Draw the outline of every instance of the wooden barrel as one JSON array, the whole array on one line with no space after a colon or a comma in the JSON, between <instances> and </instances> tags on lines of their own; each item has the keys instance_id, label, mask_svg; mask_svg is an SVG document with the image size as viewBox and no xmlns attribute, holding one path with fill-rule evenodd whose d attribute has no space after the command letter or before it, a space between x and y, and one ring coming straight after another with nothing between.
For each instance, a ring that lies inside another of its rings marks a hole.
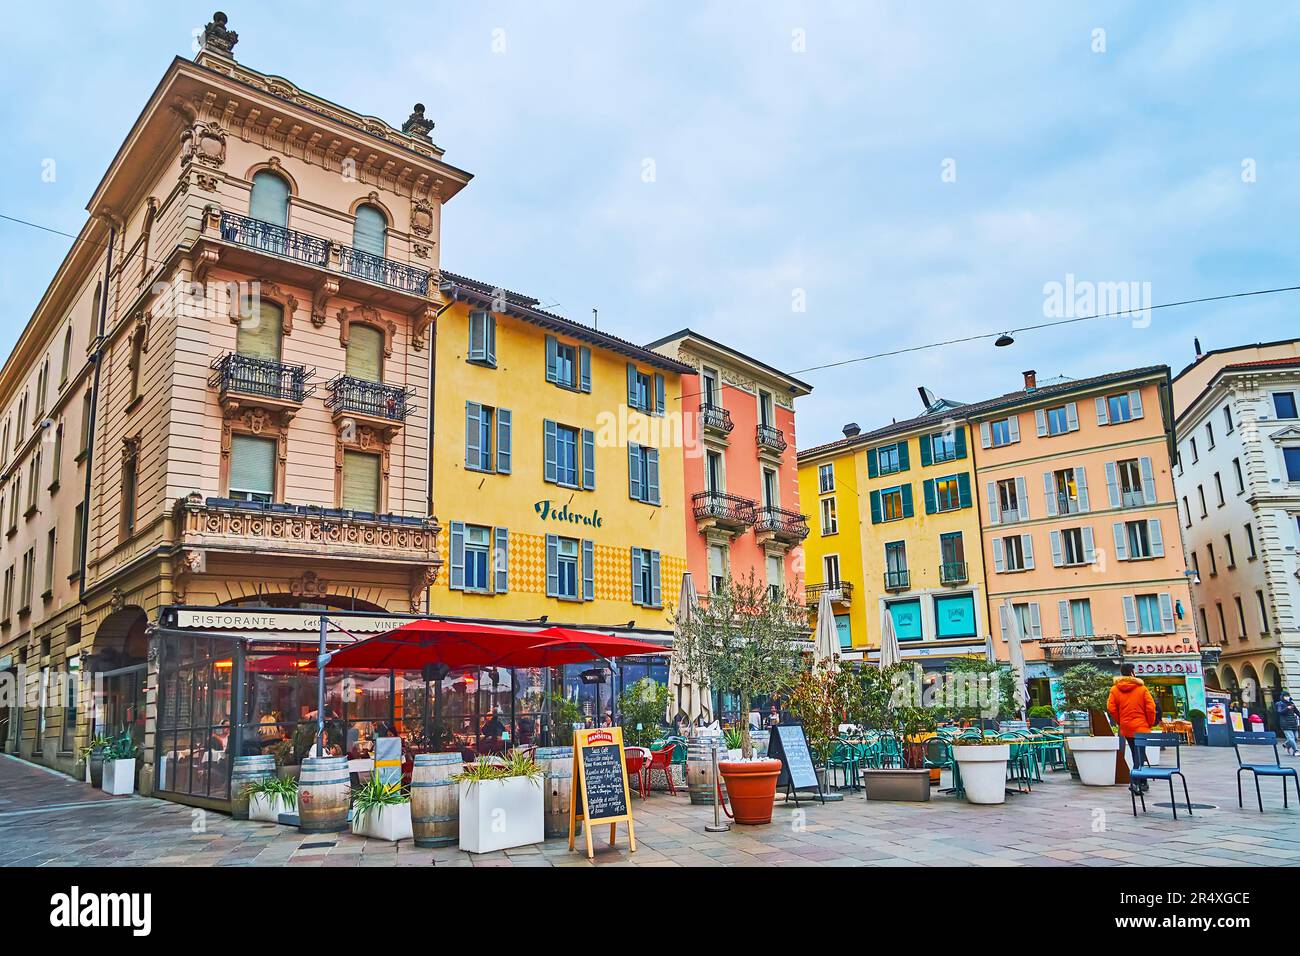
<instances>
[{"instance_id":1,"label":"wooden barrel","mask_svg":"<svg viewBox=\"0 0 1300 956\"><path fill-rule=\"evenodd\" d=\"M549 838L567 837L573 792L573 747L539 747L535 754L535 762L543 770L544 808L544 835ZM574 832L581 833L581 821Z\"/></svg>"},{"instance_id":2,"label":"wooden barrel","mask_svg":"<svg viewBox=\"0 0 1300 956\"><path fill-rule=\"evenodd\" d=\"M234 819L247 820L249 816L249 801L244 789L249 785L274 778L277 773L274 756L270 754L242 756L234 758L230 782L231 802L231 814Z\"/></svg>"},{"instance_id":3,"label":"wooden barrel","mask_svg":"<svg viewBox=\"0 0 1300 956\"><path fill-rule=\"evenodd\" d=\"M719 734L710 736L698 735L689 739L685 772L689 796L692 804L699 805L712 805L714 801L714 782L712 750L717 747L719 761L725 760L729 757L725 739Z\"/></svg>"},{"instance_id":4,"label":"wooden barrel","mask_svg":"<svg viewBox=\"0 0 1300 956\"><path fill-rule=\"evenodd\" d=\"M415 845L422 847L436 847L457 844L458 838L459 787L451 778L463 768L463 758L459 752L417 754L414 758L411 787L412 828Z\"/></svg>"},{"instance_id":5,"label":"wooden barrel","mask_svg":"<svg viewBox=\"0 0 1300 956\"><path fill-rule=\"evenodd\" d=\"M300 831L310 833L328 833L345 831L349 828L348 813L350 802L350 785L347 761L345 757L308 757L303 760L299 781L298 795Z\"/></svg>"}]
</instances>

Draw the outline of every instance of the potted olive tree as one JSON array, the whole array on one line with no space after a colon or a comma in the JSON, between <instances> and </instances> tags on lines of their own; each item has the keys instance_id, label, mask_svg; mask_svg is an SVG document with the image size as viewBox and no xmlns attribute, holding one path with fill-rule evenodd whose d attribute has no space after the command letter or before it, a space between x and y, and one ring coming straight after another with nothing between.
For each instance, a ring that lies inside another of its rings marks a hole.
<instances>
[{"instance_id":1,"label":"potted olive tree","mask_svg":"<svg viewBox=\"0 0 1300 956\"><path fill-rule=\"evenodd\" d=\"M929 801L931 774L923 765L923 753L908 745L911 739L935 727L934 714L923 704L922 687L916 683L916 672L910 664L900 663L883 668L867 666L859 672L858 718L856 722L892 735L902 748L903 766L895 768L862 768L860 772L866 799L874 801Z\"/></svg>"},{"instance_id":2,"label":"potted olive tree","mask_svg":"<svg viewBox=\"0 0 1300 956\"><path fill-rule=\"evenodd\" d=\"M1091 664L1077 664L1068 669L1063 676L1062 683L1067 710L1088 713L1090 733L1069 735L1066 739L1069 758L1074 764L1070 771L1086 786L1111 786L1117 782L1117 762L1122 762L1122 754L1118 752L1121 741L1114 733L1106 713L1107 700L1113 682L1111 677Z\"/></svg>"},{"instance_id":3,"label":"potted olive tree","mask_svg":"<svg viewBox=\"0 0 1300 956\"><path fill-rule=\"evenodd\" d=\"M807 633L807 616L793 591L774 596L752 571L746 579L728 582L680 626L678 641L679 661L684 672L736 697L740 712L741 759L722 761L719 765L736 823L769 824L781 762L774 759L756 759L747 721L751 703L760 694L787 696L804 664L800 643Z\"/></svg>"}]
</instances>

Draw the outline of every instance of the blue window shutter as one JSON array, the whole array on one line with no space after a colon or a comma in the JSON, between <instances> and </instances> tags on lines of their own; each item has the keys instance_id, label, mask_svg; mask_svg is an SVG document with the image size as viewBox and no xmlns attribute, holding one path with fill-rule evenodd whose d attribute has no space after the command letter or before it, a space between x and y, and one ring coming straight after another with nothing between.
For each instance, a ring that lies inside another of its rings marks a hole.
<instances>
[{"instance_id":1,"label":"blue window shutter","mask_svg":"<svg viewBox=\"0 0 1300 956\"><path fill-rule=\"evenodd\" d=\"M595 454L594 431L585 428L581 433L582 453L582 486L584 490L594 490L596 478L595 471Z\"/></svg>"},{"instance_id":2,"label":"blue window shutter","mask_svg":"<svg viewBox=\"0 0 1300 956\"><path fill-rule=\"evenodd\" d=\"M873 524L877 524L881 523L882 517L880 493L877 489L870 492L870 504L871 520Z\"/></svg>"},{"instance_id":3,"label":"blue window shutter","mask_svg":"<svg viewBox=\"0 0 1300 956\"><path fill-rule=\"evenodd\" d=\"M643 552L640 548L634 547L631 550L632 603L642 605L646 603L646 599L643 586L642 571Z\"/></svg>"},{"instance_id":4,"label":"blue window shutter","mask_svg":"<svg viewBox=\"0 0 1300 956\"><path fill-rule=\"evenodd\" d=\"M287 181L280 176L263 170L253 176L250 200L249 214L251 218L283 227L287 226L287 219L290 190Z\"/></svg>"},{"instance_id":5,"label":"blue window shutter","mask_svg":"<svg viewBox=\"0 0 1300 956\"><path fill-rule=\"evenodd\" d=\"M877 449L871 449L867 451L868 478L874 478L878 477L879 471Z\"/></svg>"},{"instance_id":6,"label":"blue window shutter","mask_svg":"<svg viewBox=\"0 0 1300 956\"><path fill-rule=\"evenodd\" d=\"M644 496L641 480L641 470L642 449L638 444L629 442L628 449L629 491L629 497L634 500L642 500Z\"/></svg>"},{"instance_id":7,"label":"blue window shutter","mask_svg":"<svg viewBox=\"0 0 1300 956\"><path fill-rule=\"evenodd\" d=\"M1160 593L1158 597L1161 619L1161 631L1164 633L1172 633L1176 630L1172 598L1169 593Z\"/></svg>"},{"instance_id":8,"label":"blue window shutter","mask_svg":"<svg viewBox=\"0 0 1300 956\"><path fill-rule=\"evenodd\" d=\"M910 469L909 450L909 443L905 440L897 443L899 466L899 471L904 472Z\"/></svg>"},{"instance_id":9,"label":"blue window shutter","mask_svg":"<svg viewBox=\"0 0 1300 956\"><path fill-rule=\"evenodd\" d=\"M554 383L558 382L558 347L556 337L549 335L545 336L546 364L545 373L546 381Z\"/></svg>"},{"instance_id":10,"label":"blue window shutter","mask_svg":"<svg viewBox=\"0 0 1300 956\"><path fill-rule=\"evenodd\" d=\"M546 594L549 598L558 596L559 590L558 549L558 537L549 533L546 537Z\"/></svg>"},{"instance_id":11,"label":"blue window shutter","mask_svg":"<svg viewBox=\"0 0 1300 956\"><path fill-rule=\"evenodd\" d=\"M486 361L486 313L476 310L469 313L467 329L468 333L467 361Z\"/></svg>"},{"instance_id":12,"label":"blue window shutter","mask_svg":"<svg viewBox=\"0 0 1300 956\"><path fill-rule=\"evenodd\" d=\"M924 505L926 514L934 514L937 510L937 506L935 492L935 479L925 479L923 483L923 493Z\"/></svg>"},{"instance_id":13,"label":"blue window shutter","mask_svg":"<svg viewBox=\"0 0 1300 956\"><path fill-rule=\"evenodd\" d=\"M594 600L594 543L588 539L583 539L581 543L582 561L582 573L583 601L589 601Z\"/></svg>"},{"instance_id":14,"label":"blue window shutter","mask_svg":"<svg viewBox=\"0 0 1300 956\"><path fill-rule=\"evenodd\" d=\"M649 502L656 505L660 505L659 458L659 451L655 449L647 449L643 451L646 461L647 482L648 486L646 497Z\"/></svg>"},{"instance_id":15,"label":"blue window shutter","mask_svg":"<svg viewBox=\"0 0 1300 956\"><path fill-rule=\"evenodd\" d=\"M592 391L591 368L591 352L590 348L584 346L579 348L579 366L580 390L585 393L589 393Z\"/></svg>"},{"instance_id":16,"label":"blue window shutter","mask_svg":"<svg viewBox=\"0 0 1300 956\"><path fill-rule=\"evenodd\" d=\"M919 439L921 465L928 466L932 464L932 436L926 435Z\"/></svg>"},{"instance_id":17,"label":"blue window shutter","mask_svg":"<svg viewBox=\"0 0 1300 956\"><path fill-rule=\"evenodd\" d=\"M657 373L654 375L655 405L655 415L662 417L665 413L665 380L663 375Z\"/></svg>"},{"instance_id":18,"label":"blue window shutter","mask_svg":"<svg viewBox=\"0 0 1300 956\"><path fill-rule=\"evenodd\" d=\"M651 587L651 593L648 603L654 607L662 607L661 572L661 560L659 551L653 550L649 552Z\"/></svg>"},{"instance_id":19,"label":"blue window shutter","mask_svg":"<svg viewBox=\"0 0 1300 956\"><path fill-rule=\"evenodd\" d=\"M957 476L959 496L959 503L961 508L968 508L972 506L972 501L970 481L970 476L966 473L962 473Z\"/></svg>"},{"instance_id":20,"label":"blue window shutter","mask_svg":"<svg viewBox=\"0 0 1300 956\"><path fill-rule=\"evenodd\" d=\"M554 483L558 481L557 470L556 423L547 419L544 423L544 481Z\"/></svg>"},{"instance_id":21,"label":"blue window shutter","mask_svg":"<svg viewBox=\"0 0 1300 956\"><path fill-rule=\"evenodd\" d=\"M487 355L486 353L486 361L495 368L496 364L496 338L495 315L491 313L487 313L485 320L486 342Z\"/></svg>"},{"instance_id":22,"label":"blue window shutter","mask_svg":"<svg viewBox=\"0 0 1300 956\"><path fill-rule=\"evenodd\" d=\"M627 363L627 370L628 405L632 408L638 408L637 393L637 373L636 366L632 363Z\"/></svg>"},{"instance_id":23,"label":"blue window shutter","mask_svg":"<svg viewBox=\"0 0 1300 956\"><path fill-rule=\"evenodd\" d=\"M967 454L966 435L966 430L964 426L957 426L955 429L955 454L957 459L965 459Z\"/></svg>"},{"instance_id":24,"label":"blue window shutter","mask_svg":"<svg viewBox=\"0 0 1300 956\"><path fill-rule=\"evenodd\" d=\"M508 529L498 526L494 531L494 582L493 589L495 593L507 593L508 589Z\"/></svg>"},{"instance_id":25,"label":"blue window shutter","mask_svg":"<svg viewBox=\"0 0 1300 956\"><path fill-rule=\"evenodd\" d=\"M901 486L901 495L902 501L903 517L909 518L914 516L912 488L910 483Z\"/></svg>"},{"instance_id":26,"label":"blue window shutter","mask_svg":"<svg viewBox=\"0 0 1300 956\"><path fill-rule=\"evenodd\" d=\"M502 474L511 474L512 416L511 411L507 409L497 409L497 450L496 471Z\"/></svg>"},{"instance_id":27,"label":"blue window shutter","mask_svg":"<svg viewBox=\"0 0 1300 956\"><path fill-rule=\"evenodd\" d=\"M480 471L482 467L482 453L480 437L481 406L477 403L466 401L466 467Z\"/></svg>"},{"instance_id":28,"label":"blue window shutter","mask_svg":"<svg viewBox=\"0 0 1300 956\"><path fill-rule=\"evenodd\" d=\"M451 521L450 526L450 557L449 588L456 590L463 590L465 577L464 524L458 521Z\"/></svg>"}]
</instances>

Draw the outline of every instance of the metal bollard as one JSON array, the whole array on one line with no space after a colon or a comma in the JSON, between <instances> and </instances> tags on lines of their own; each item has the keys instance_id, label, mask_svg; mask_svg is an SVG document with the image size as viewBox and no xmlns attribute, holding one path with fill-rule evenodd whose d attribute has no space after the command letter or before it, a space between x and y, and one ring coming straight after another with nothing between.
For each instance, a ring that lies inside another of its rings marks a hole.
<instances>
[{"instance_id":1,"label":"metal bollard","mask_svg":"<svg viewBox=\"0 0 1300 956\"><path fill-rule=\"evenodd\" d=\"M716 743L711 749L713 789L713 797L714 823L705 827L706 832L725 832L730 830L730 824L721 822L719 795L720 789L719 780L718 753Z\"/></svg>"}]
</instances>

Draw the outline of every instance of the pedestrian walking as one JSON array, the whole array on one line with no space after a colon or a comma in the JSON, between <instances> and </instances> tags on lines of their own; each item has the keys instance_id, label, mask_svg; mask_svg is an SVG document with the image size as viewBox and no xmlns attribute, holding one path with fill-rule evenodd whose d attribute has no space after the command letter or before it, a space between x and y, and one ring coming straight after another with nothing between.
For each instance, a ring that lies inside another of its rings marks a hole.
<instances>
[{"instance_id":1,"label":"pedestrian walking","mask_svg":"<svg viewBox=\"0 0 1300 956\"><path fill-rule=\"evenodd\" d=\"M1120 736L1127 742L1131 752L1133 770L1140 769L1144 763L1144 751L1137 746L1135 738L1137 734L1149 733L1156 718L1156 708L1154 699L1142 680L1134 676L1134 667L1130 662L1121 665L1121 676L1115 680L1108 699L1107 710L1119 727ZM1138 783L1130 783L1130 790L1145 792L1148 788L1147 782L1143 780Z\"/></svg>"},{"instance_id":2,"label":"pedestrian walking","mask_svg":"<svg viewBox=\"0 0 1300 956\"><path fill-rule=\"evenodd\" d=\"M1279 727L1285 738L1284 744L1289 755L1294 757L1300 754L1300 744L1297 740L1297 735L1300 730L1300 713L1289 692L1283 691L1275 703L1274 707Z\"/></svg>"}]
</instances>

